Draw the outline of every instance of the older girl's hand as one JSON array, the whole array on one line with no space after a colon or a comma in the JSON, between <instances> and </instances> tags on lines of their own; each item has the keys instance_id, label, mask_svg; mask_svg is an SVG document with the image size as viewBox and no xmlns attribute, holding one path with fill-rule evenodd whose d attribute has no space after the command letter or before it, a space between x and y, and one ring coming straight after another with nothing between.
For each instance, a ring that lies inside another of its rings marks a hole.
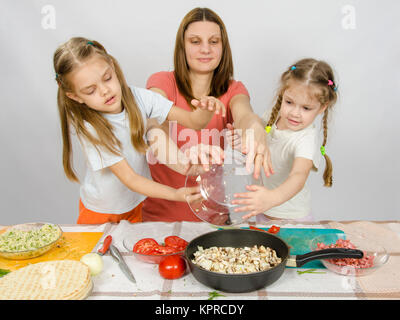
<instances>
[{"instance_id":1,"label":"older girl's hand","mask_svg":"<svg viewBox=\"0 0 400 320\"><path fill-rule=\"evenodd\" d=\"M213 112L217 114L221 113L223 118L224 117L226 116L226 110L225 106L221 101L214 97L210 96L204 96L206 97L202 97L199 101L198 99L194 99L191 101L192 105L201 109L206 110Z\"/></svg>"},{"instance_id":2,"label":"older girl's hand","mask_svg":"<svg viewBox=\"0 0 400 320\"><path fill-rule=\"evenodd\" d=\"M185 187L177 189L176 188L175 195L175 201L186 202L191 203L199 200L203 198L200 192L200 187L198 186L194 186L196 187Z\"/></svg>"}]
</instances>

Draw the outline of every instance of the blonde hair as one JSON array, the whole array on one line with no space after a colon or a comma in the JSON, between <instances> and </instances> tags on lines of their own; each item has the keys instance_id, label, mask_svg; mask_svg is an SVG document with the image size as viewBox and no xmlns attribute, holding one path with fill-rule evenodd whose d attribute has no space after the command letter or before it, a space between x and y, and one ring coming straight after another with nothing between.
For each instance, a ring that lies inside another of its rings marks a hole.
<instances>
[{"instance_id":1,"label":"blonde hair","mask_svg":"<svg viewBox=\"0 0 400 320\"><path fill-rule=\"evenodd\" d=\"M125 78L119 65L115 58L108 54L104 47L99 42L81 37L75 37L58 47L54 54L53 60L58 86L57 100L62 132L63 146L63 165L66 176L72 181L80 182L72 166L72 149L70 135L70 125L73 126L78 136L85 138L89 141L99 150L98 147L103 147L107 150L117 155L120 155L121 143L114 135L112 125L102 116L100 112L89 108L86 104L82 104L70 98L65 94L68 92L73 92L73 87L67 80L67 75L78 67L82 63L94 55L98 55L103 58L114 68L122 90L122 105L125 110L128 117L131 131L131 140L132 144L136 150L142 153L146 152L147 146L143 138L145 129L141 113L137 106L133 95L126 82ZM96 131L98 138L92 135L85 126L85 122L89 123Z\"/></svg>"},{"instance_id":2,"label":"blonde hair","mask_svg":"<svg viewBox=\"0 0 400 320\"><path fill-rule=\"evenodd\" d=\"M226 93L229 87L230 82L233 78L233 66L232 55L225 25L219 16L214 12L207 8L195 8L186 14L181 23L177 32L174 53L174 73L178 89L190 106L193 108L190 101L196 97L193 96L189 73L189 68L186 57L185 50L185 40L184 38L185 32L191 23L201 21L208 21L213 22L219 25L221 34L222 50L222 55L221 60L217 68L215 69L210 86L208 95L216 97L219 97Z\"/></svg>"},{"instance_id":3,"label":"blonde hair","mask_svg":"<svg viewBox=\"0 0 400 320\"><path fill-rule=\"evenodd\" d=\"M330 111L337 100L337 87L332 69L326 62L316 60L308 57L297 62L282 74L280 81L280 87L278 91L275 104L272 109L269 119L267 121L267 126L272 126L277 120L281 106L284 92L290 85L291 81L295 81L302 82L316 89L316 97L322 106L327 105L322 119L323 133L323 141L322 146L325 148L327 142L328 128L328 117ZM324 156L326 163L325 170L323 176L324 182L324 186L328 187L332 187L332 163L328 155L325 152Z\"/></svg>"}]
</instances>

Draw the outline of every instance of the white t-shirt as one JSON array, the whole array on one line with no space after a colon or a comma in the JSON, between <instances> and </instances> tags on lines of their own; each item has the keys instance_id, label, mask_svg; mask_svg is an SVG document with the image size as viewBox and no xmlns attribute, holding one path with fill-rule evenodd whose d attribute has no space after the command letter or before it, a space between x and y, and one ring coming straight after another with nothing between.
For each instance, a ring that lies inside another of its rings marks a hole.
<instances>
[{"instance_id":1,"label":"white t-shirt","mask_svg":"<svg viewBox=\"0 0 400 320\"><path fill-rule=\"evenodd\" d=\"M132 191L121 182L111 171L108 167L124 159L126 159L135 172L147 178L152 179L145 155L137 151L133 146L131 142L129 120L124 109L120 114L102 114L109 122L113 127L113 132L117 139L121 142L122 148L121 156L115 155L111 153L103 148L98 147L99 153L92 143L82 137L79 140L86 158L87 166L86 175L80 189L80 194L81 200L85 207L90 210L101 213L121 214L130 211L144 200L146 196ZM144 124L146 127L147 118L156 118L160 124L165 121L173 103L159 94L146 89L131 87L136 103L141 112ZM90 124L86 123L86 127L93 135L97 137L96 131ZM142 136L147 143L146 135Z\"/></svg>"},{"instance_id":2,"label":"white t-shirt","mask_svg":"<svg viewBox=\"0 0 400 320\"><path fill-rule=\"evenodd\" d=\"M309 159L313 161L314 169L317 170L321 159L321 154L319 150L320 143L318 137L316 128L313 124L299 131L285 130L279 130L274 123L270 132L267 136L268 145L270 150L272 164L275 173L267 178L262 170L263 185L269 189L275 189L287 179L292 168L295 158L299 157ZM266 215L278 218L287 219L295 219L305 217L311 213L311 200L310 193L306 184L301 191L292 198L284 203L265 212Z\"/></svg>"}]
</instances>

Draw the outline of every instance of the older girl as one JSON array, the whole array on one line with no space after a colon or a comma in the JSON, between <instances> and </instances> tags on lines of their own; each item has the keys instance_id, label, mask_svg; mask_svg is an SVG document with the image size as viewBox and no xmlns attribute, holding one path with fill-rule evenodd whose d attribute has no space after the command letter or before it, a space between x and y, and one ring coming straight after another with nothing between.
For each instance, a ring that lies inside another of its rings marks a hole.
<instances>
[{"instance_id":1,"label":"older girl","mask_svg":"<svg viewBox=\"0 0 400 320\"><path fill-rule=\"evenodd\" d=\"M147 118L155 118L160 124L166 120L174 120L186 126L196 129L204 127L210 120L215 110L225 115L225 109L222 103L212 97L207 97L203 102L205 108L192 111L185 111L176 107L168 100L149 90L128 86L118 62L105 49L99 42L79 37L71 39L59 47L54 54L54 66L58 88L58 105L63 137L63 164L66 175L71 181L79 181L72 167L72 152L70 136L71 126L75 131L86 157L88 168L80 189L80 199L78 223L94 223L117 222L123 219L133 222L141 221L141 211L142 201L148 196L173 201L190 201L198 196L194 188L174 188L152 181L146 160L147 140L146 142Z\"/></svg>"}]
</instances>

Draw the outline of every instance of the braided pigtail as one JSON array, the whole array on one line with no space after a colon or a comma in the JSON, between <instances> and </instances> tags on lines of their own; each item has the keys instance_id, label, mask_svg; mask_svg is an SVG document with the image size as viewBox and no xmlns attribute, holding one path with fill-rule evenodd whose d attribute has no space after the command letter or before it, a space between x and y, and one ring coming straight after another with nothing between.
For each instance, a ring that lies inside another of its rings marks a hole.
<instances>
[{"instance_id":1,"label":"braided pigtail","mask_svg":"<svg viewBox=\"0 0 400 320\"><path fill-rule=\"evenodd\" d=\"M324 182L324 186L329 187L333 186L332 185L333 180L332 175L333 168L332 167L332 163L329 157L325 152L325 146L327 141L328 123L328 115L329 109L327 108L324 113L323 120L322 118L323 128L323 144L322 142L321 152L325 159L326 163L325 172L324 170L323 176Z\"/></svg>"},{"instance_id":2,"label":"braided pigtail","mask_svg":"<svg viewBox=\"0 0 400 320\"><path fill-rule=\"evenodd\" d=\"M282 99L282 95L279 95L275 104L273 108L272 109L268 122L267 121L267 126L272 127L273 124L275 123L279 113L281 105Z\"/></svg>"},{"instance_id":3,"label":"braided pigtail","mask_svg":"<svg viewBox=\"0 0 400 320\"><path fill-rule=\"evenodd\" d=\"M281 85L277 95L275 104L272 109L268 120L264 120L266 121L266 128L267 133L270 131L272 126L276 121L278 117L282 102L283 98L283 95L287 87L287 82L289 77L289 73L294 69L290 69L288 70L282 74L280 82L281 82ZM264 119L266 119L267 111L264 115Z\"/></svg>"}]
</instances>

